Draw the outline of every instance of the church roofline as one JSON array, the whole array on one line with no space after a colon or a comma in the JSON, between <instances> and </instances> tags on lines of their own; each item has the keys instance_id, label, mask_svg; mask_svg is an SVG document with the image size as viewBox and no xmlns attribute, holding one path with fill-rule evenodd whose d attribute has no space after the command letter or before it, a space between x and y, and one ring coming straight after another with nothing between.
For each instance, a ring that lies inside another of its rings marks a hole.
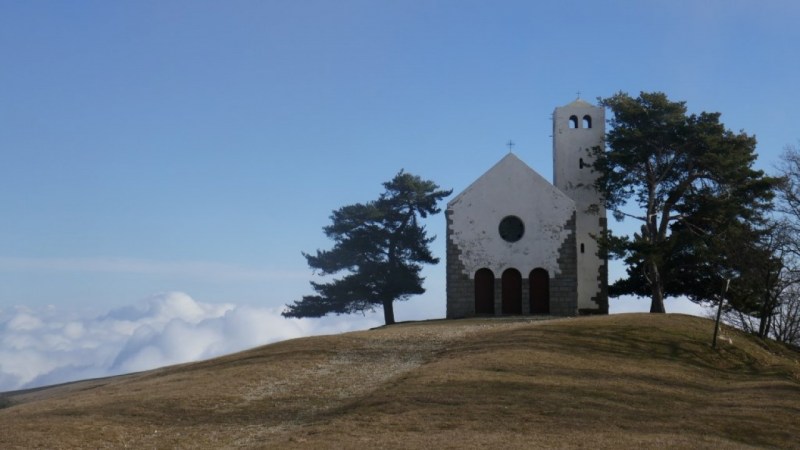
<instances>
[{"instance_id":1,"label":"church roofline","mask_svg":"<svg viewBox=\"0 0 800 450\"><path fill-rule=\"evenodd\" d=\"M472 189L478 183L508 161L509 160L513 161L513 163L521 165L529 174L531 176L556 192L572 203L575 203L571 198L523 161L515 154L513 152L509 152L489 169L485 172L447 203L447 209L451 209L452 206L460 201L462 197Z\"/></svg>"}]
</instances>

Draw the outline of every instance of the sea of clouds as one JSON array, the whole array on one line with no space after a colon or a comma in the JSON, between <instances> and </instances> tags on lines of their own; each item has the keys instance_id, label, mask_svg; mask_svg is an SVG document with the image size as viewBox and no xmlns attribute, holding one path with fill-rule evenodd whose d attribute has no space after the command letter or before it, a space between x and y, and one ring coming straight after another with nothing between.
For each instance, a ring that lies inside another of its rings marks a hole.
<instances>
[{"instance_id":1,"label":"sea of clouds","mask_svg":"<svg viewBox=\"0 0 800 450\"><path fill-rule=\"evenodd\" d=\"M317 319L287 319L280 316L281 309L232 304L203 303L180 291L155 295L140 302L101 314L82 313L53 306L39 308L17 307L0 310L0 392L15 390L152 369L163 366L206 359L282 340L312 335L333 334L383 325L382 312L364 315L334 316ZM650 301L630 298L611 300L611 313L648 311ZM707 316L707 310L686 300L669 300L667 311ZM409 305L415 310L408 319L422 319L443 316L443 311L430 311L423 305Z\"/></svg>"},{"instance_id":2,"label":"sea of clouds","mask_svg":"<svg viewBox=\"0 0 800 450\"><path fill-rule=\"evenodd\" d=\"M17 307L0 311L0 392L42 386L83 379L110 376L214 357L277 341L310 335L331 334L382 325L382 316L371 314L365 316L329 317L318 319L285 319L280 314L281 309L229 304L202 303L184 293L174 292L156 295L136 304L116 309L101 315L84 315L52 307L37 308Z\"/></svg>"}]
</instances>

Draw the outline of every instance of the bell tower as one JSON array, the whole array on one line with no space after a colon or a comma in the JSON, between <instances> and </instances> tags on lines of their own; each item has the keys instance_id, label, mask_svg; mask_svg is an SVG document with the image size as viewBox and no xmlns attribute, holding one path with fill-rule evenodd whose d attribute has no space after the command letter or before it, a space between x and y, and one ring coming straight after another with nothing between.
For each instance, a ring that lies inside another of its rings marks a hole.
<instances>
[{"instance_id":1,"label":"bell tower","mask_svg":"<svg viewBox=\"0 0 800 450\"><path fill-rule=\"evenodd\" d=\"M556 108L553 115L553 181L555 186L573 200L576 206L576 236L578 309L581 314L608 313L608 301L607 288L608 280L607 257L598 255L598 244L593 236L600 236L607 228L607 218L601 195L594 186L598 174L591 168L594 160L590 150L595 147L604 145L605 120L604 108L591 105L580 98L567 105Z\"/></svg>"}]
</instances>

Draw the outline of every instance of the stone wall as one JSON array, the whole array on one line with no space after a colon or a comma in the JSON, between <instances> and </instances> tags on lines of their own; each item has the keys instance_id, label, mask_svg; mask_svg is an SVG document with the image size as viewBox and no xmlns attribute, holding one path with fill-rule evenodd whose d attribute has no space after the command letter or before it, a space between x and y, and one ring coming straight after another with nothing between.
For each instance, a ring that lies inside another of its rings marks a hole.
<instances>
[{"instance_id":1,"label":"stone wall","mask_svg":"<svg viewBox=\"0 0 800 450\"><path fill-rule=\"evenodd\" d=\"M567 237L560 245L557 259L558 271L555 275L550 274L550 315L570 316L578 314L577 303L577 253L575 234L575 212L571 218L563 225L563 229L568 231ZM447 318L460 318L475 316L474 280L474 274L467 274L465 267L461 261L461 251L452 238L452 215L450 210L445 211L447 224L446 237L446 270ZM530 314L530 281L526 277L529 273L522 273L522 312L524 316ZM495 301L495 315L502 315L502 281L499 277L502 273L495 273L494 291Z\"/></svg>"},{"instance_id":2,"label":"stone wall","mask_svg":"<svg viewBox=\"0 0 800 450\"><path fill-rule=\"evenodd\" d=\"M461 251L453 241L452 230L452 211L448 209L445 213L447 225L446 230L446 291L447 299L446 318L461 318L475 315L474 298L474 284L472 278L466 274L466 270L461 260ZM495 283L495 293L497 290L497 280ZM496 307L494 311L498 311Z\"/></svg>"},{"instance_id":3,"label":"stone wall","mask_svg":"<svg viewBox=\"0 0 800 450\"><path fill-rule=\"evenodd\" d=\"M578 314L577 296L577 254L576 233L575 229L576 225L576 216L574 212L572 217L563 227L571 231L569 235L563 242L559 250L558 265L561 272L550 279L550 315L569 316Z\"/></svg>"},{"instance_id":4,"label":"stone wall","mask_svg":"<svg viewBox=\"0 0 800 450\"><path fill-rule=\"evenodd\" d=\"M602 262L598 268L597 277L597 295L591 298L598 305L596 309L587 309L581 308L579 311L580 314L608 314L608 258L606 253L601 255L598 255ZM605 235L607 228L607 218L603 217L599 217L599 226L602 231L602 234Z\"/></svg>"}]
</instances>

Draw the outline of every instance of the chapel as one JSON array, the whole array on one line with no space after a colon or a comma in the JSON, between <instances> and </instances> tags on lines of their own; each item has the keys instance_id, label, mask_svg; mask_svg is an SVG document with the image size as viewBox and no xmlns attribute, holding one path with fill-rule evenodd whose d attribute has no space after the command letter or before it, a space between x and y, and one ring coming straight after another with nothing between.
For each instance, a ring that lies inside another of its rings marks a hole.
<instances>
[{"instance_id":1,"label":"chapel","mask_svg":"<svg viewBox=\"0 0 800 450\"><path fill-rule=\"evenodd\" d=\"M546 180L511 151L446 205L446 238L447 318L494 315L553 315L604 314L608 312L607 279L607 258L599 254L596 240L607 228L606 213L600 193L593 187L598 174L592 168L593 159L589 149L603 145L605 125L604 109L578 99L569 104L555 109L553 116L553 184Z\"/></svg>"}]
</instances>

